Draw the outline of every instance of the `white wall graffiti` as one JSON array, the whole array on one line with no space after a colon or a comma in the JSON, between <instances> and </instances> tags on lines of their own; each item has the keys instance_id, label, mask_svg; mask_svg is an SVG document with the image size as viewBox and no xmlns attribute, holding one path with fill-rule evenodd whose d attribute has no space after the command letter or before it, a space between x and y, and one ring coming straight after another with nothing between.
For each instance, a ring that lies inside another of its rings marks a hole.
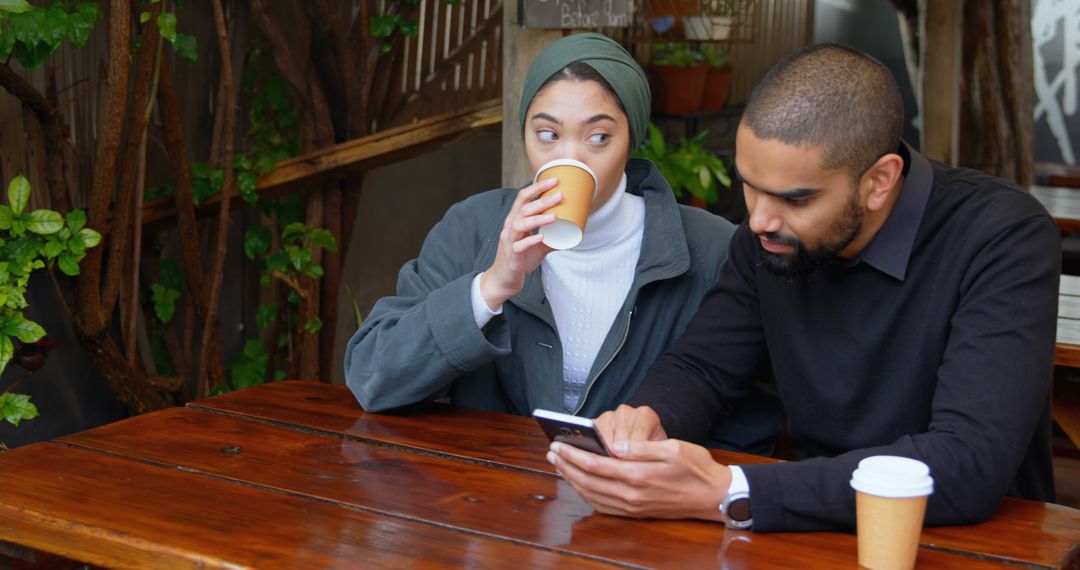
<instances>
[{"instance_id":1,"label":"white wall graffiti","mask_svg":"<svg viewBox=\"0 0 1080 570\"><path fill-rule=\"evenodd\" d=\"M1068 164L1076 164L1074 144L1080 141L1071 140L1068 125L1069 120L1076 117L1080 103L1077 90L1080 79L1080 3L1076 0L1034 0L1033 9L1032 30L1034 45L1034 83L1037 99L1035 110L1035 122L1045 120L1060 152L1061 160Z\"/></svg>"}]
</instances>

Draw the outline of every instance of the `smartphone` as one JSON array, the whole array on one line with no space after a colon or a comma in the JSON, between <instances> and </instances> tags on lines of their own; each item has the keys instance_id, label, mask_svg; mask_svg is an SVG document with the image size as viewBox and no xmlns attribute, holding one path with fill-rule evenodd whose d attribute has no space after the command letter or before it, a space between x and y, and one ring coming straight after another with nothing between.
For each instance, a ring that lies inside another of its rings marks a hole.
<instances>
[{"instance_id":1,"label":"smartphone","mask_svg":"<svg viewBox=\"0 0 1080 570\"><path fill-rule=\"evenodd\" d=\"M601 456L608 456L612 455L600 434L590 419L542 409L537 409L532 413L551 441L566 443Z\"/></svg>"}]
</instances>

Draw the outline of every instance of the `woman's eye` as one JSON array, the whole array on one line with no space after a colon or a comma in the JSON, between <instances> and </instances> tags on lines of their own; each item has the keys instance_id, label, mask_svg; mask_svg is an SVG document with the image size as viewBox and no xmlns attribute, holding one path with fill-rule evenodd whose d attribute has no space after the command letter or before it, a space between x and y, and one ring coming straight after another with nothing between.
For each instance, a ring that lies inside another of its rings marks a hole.
<instances>
[{"instance_id":1,"label":"woman's eye","mask_svg":"<svg viewBox=\"0 0 1080 570\"><path fill-rule=\"evenodd\" d=\"M597 133L590 136L588 141L593 144L602 144L606 142L610 137L609 135L601 133Z\"/></svg>"},{"instance_id":2,"label":"woman's eye","mask_svg":"<svg viewBox=\"0 0 1080 570\"><path fill-rule=\"evenodd\" d=\"M538 138L543 141L555 141L558 137L556 133L552 131L548 130L542 130L537 133Z\"/></svg>"}]
</instances>

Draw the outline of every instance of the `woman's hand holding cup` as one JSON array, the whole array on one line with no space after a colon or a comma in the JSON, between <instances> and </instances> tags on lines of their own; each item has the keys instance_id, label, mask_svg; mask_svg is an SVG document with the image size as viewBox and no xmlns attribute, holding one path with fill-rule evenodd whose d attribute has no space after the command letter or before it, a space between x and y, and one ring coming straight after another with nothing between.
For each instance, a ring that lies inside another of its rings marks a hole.
<instances>
[{"instance_id":1,"label":"woman's hand holding cup","mask_svg":"<svg viewBox=\"0 0 1080 570\"><path fill-rule=\"evenodd\" d=\"M494 262L482 275L480 281L480 290L486 304L494 310L522 290L526 276L538 267L545 256L554 250L543 243L544 236L534 231L555 221L556 216L545 212L562 201L562 194L555 191L540 199L536 198L557 184L556 178L548 178L536 182L520 190L506 218L500 235L498 248Z\"/></svg>"}]
</instances>

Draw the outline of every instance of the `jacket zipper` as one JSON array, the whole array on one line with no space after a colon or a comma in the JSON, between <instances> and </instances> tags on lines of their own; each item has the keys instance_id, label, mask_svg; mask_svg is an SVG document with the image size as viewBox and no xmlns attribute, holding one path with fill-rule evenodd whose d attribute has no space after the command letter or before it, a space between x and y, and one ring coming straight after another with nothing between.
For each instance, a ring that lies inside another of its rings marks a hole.
<instances>
[{"instance_id":1,"label":"jacket zipper","mask_svg":"<svg viewBox=\"0 0 1080 570\"><path fill-rule=\"evenodd\" d=\"M627 321L625 330L621 340L615 351L589 383L574 412L574 415L579 414L583 408L587 398L593 386L599 377L608 367L618 355L628 339L632 319L633 309L627 313Z\"/></svg>"}]
</instances>

